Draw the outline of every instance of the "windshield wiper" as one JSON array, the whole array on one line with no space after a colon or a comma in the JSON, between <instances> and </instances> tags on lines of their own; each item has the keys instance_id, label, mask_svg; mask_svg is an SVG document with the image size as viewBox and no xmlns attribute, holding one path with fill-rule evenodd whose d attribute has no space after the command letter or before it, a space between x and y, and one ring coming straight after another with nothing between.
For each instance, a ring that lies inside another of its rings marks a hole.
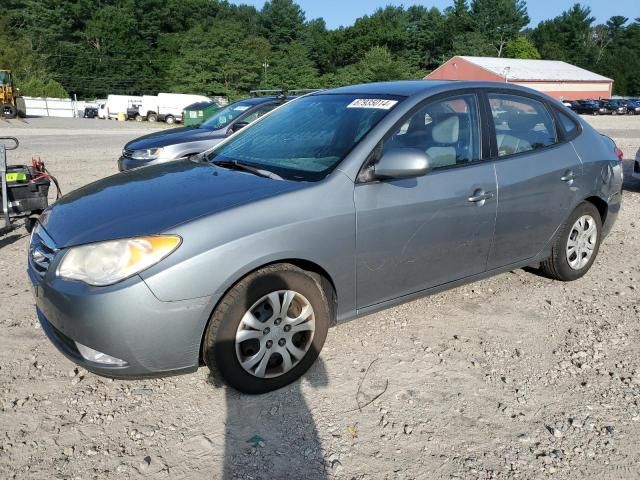
<instances>
[{"instance_id":1,"label":"windshield wiper","mask_svg":"<svg viewBox=\"0 0 640 480\"><path fill-rule=\"evenodd\" d=\"M258 168L242 163L241 163L236 160L215 160L210 163L215 165L220 166L224 168L233 169L248 172L261 177L282 180L282 177L270 171Z\"/></svg>"}]
</instances>

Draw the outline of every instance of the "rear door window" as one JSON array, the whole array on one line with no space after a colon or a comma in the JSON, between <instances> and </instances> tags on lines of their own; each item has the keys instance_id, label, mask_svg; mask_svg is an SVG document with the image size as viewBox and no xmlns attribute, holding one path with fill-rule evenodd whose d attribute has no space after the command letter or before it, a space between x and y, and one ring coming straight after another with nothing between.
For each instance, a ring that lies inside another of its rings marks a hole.
<instances>
[{"instance_id":1,"label":"rear door window","mask_svg":"<svg viewBox=\"0 0 640 480\"><path fill-rule=\"evenodd\" d=\"M509 94L489 94L489 100L496 133L497 151L499 157L521 153L555 145L558 141L552 115L543 103L527 97Z\"/></svg>"},{"instance_id":2,"label":"rear door window","mask_svg":"<svg viewBox=\"0 0 640 480\"><path fill-rule=\"evenodd\" d=\"M558 109L557 114L560 124L561 125L565 135L565 139L571 139L575 137L578 132L578 125L572 117L566 113Z\"/></svg>"}]
</instances>

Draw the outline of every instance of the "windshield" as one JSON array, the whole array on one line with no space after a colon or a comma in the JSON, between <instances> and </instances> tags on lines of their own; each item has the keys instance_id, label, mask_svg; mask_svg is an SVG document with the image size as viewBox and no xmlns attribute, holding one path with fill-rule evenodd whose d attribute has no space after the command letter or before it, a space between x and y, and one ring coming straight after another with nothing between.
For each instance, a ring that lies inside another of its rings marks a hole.
<instances>
[{"instance_id":1,"label":"windshield","mask_svg":"<svg viewBox=\"0 0 640 480\"><path fill-rule=\"evenodd\" d=\"M380 120L387 115L403 97L394 97L386 95L339 95L325 94L304 97L280 108L213 151L209 156L208 160L229 160L247 164L273 172L284 178L314 181L325 177Z\"/></svg>"},{"instance_id":2,"label":"windshield","mask_svg":"<svg viewBox=\"0 0 640 480\"><path fill-rule=\"evenodd\" d=\"M7 71L0 71L0 85L9 85L11 84L11 80L10 73Z\"/></svg>"},{"instance_id":3,"label":"windshield","mask_svg":"<svg viewBox=\"0 0 640 480\"><path fill-rule=\"evenodd\" d=\"M220 129L225 127L253 106L251 103L241 101L229 105L219 110L211 117L201 124L201 128L212 129Z\"/></svg>"}]
</instances>

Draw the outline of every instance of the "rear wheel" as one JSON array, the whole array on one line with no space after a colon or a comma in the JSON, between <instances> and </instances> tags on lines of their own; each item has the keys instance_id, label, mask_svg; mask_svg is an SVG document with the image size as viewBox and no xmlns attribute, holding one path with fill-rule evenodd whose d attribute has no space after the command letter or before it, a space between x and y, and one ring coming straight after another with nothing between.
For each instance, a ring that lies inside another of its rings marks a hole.
<instances>
[{"instance_id":1,"label":"rear wheel","mask_svg":"<svg viewBox=\"0 0 640 480\"><path fill-rule=\"evenodd\" d=\"M204 346L204 360L212 371L221 375L228 384L240 391L253 394L268 392L285 386L299 378L315 361L325 341L331 314L326 295L319 282L306 272L292 265L281 264L266 267L247 276L232 288L221 301L212 316L205 335Z\"/></svg>"},{"instance_id":2,"label":"rear wheel","mask_svg":"<svg viewBox=\"0 0 640 480\"><path fill-rule=\"evenodd\" d=\"M157 115L154 113L149 113L147 116L147 120L150 122L156 122L157 120Z\"/></svg>"},{"instance_id":3,"label":"rear wheel","mask_svg":"<svg viewBox=\"0 0 640 480\"><path fill-rule=\"evenodd\" d=\"M597 256L601 240L602 223L599 211L590 203L584 202L576 208L562 228L553 247L551 256L541 264L543 272L552 278L563 281L571 281L583 277L591 267Z\"/></svg>"},{"instance_id":4,"label":"rear wheel","mask_svg":"<svg viewBox=\"0 0 640 480\"><path fill-rule=\"evenodd\" d=\"M175 123L175 117L174 117L171 115L167 115L165 118L165 122L170 125Z\"/></svg>"}]
</instances>

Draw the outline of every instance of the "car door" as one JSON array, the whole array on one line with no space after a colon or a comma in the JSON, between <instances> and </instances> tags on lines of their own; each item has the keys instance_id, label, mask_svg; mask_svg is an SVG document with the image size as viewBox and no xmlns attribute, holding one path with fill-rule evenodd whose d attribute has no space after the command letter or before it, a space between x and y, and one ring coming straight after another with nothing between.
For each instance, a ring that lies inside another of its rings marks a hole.
<instances>
[{"instance_id":1,"label":"car door","mask_svg":"<svg viewBox=\"0 0 640 480\"><path fill-rule=\"evenodd\" d=\"M497 268L534 257L548 244L557 229L568 215L578 196L576 180L582 173L581 162L571 143L561 141L549 106L535 98L509 93L488 93L488 100L493 119L493 133L496 175L498 184L498 212L494 242L488 262L488 269Z\"/></svg>"},{"instance_id":2,"label":"car door","mask_svg":"<svg viewBox=\"0 0 640 480\"><path fill-rule=\"evenodd\" d=\"M393 148L420 148L428 154L433 169L424 176L410 179L360 182L355 186L357 301L358 308L364 308L484 271L492 239L496 212L496 183L493 165L482 161L480 102L476 94L463 94L426 102L391 131L377 150L388 151Z\"/></svg>"}]
</instances>

